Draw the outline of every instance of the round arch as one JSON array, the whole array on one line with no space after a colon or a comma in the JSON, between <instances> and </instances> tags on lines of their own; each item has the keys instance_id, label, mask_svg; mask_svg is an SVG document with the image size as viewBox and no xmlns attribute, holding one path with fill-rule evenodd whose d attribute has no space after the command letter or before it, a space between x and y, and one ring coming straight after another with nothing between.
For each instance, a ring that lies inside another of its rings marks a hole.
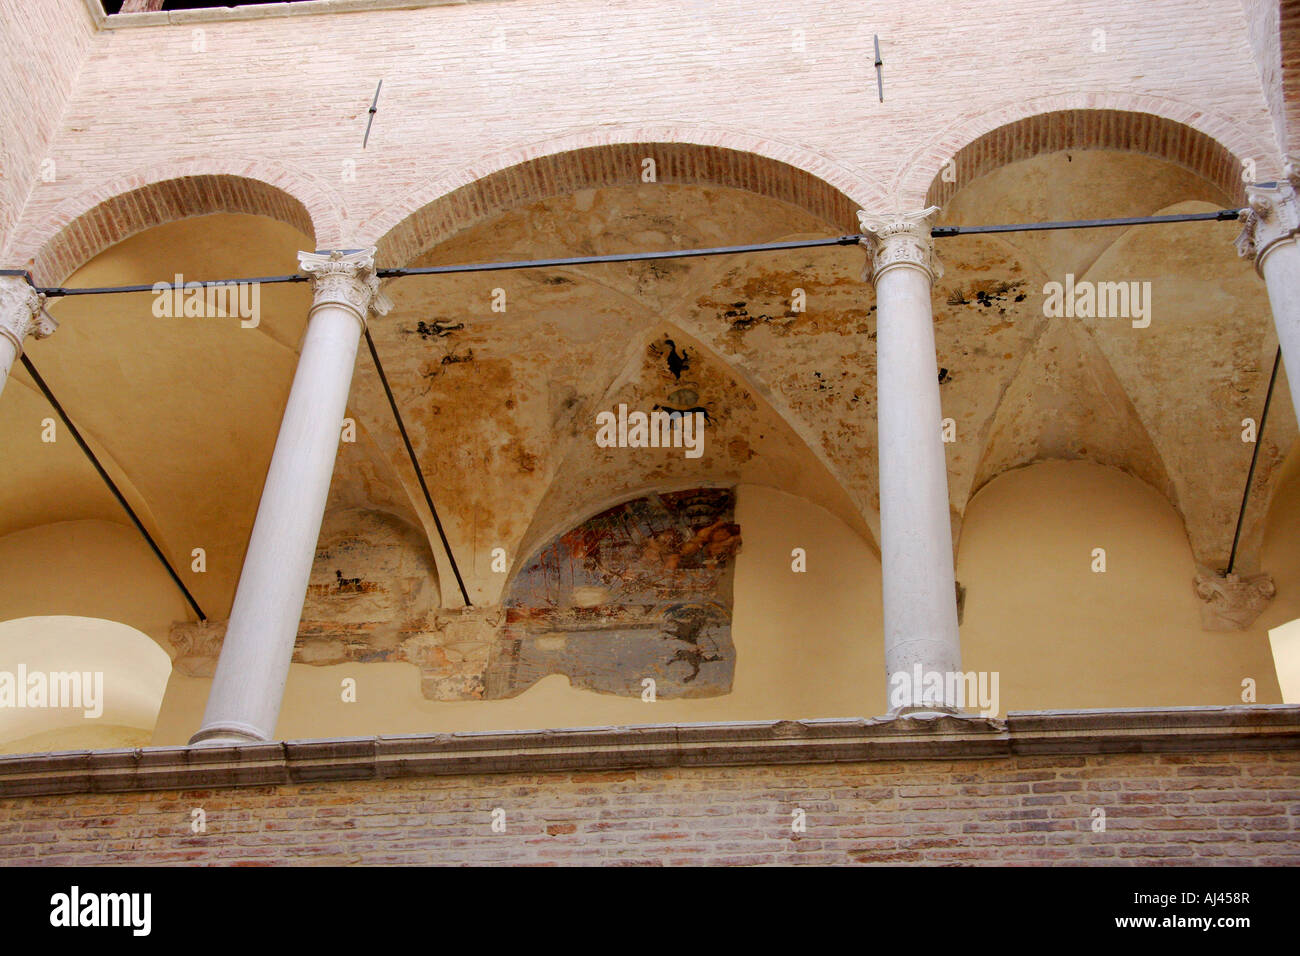
<instances>
[{"instance_id":1,"label":"round arch","mask_svg":"<svg viewBox=\"0 0 1300 956\"><path fill-rule=\"evenodd\" d=\"M1189 168L1219 188L1232 202L1245 202L1241 176L1244 159L1256 162L1256 179L1267 179L1276 165L1274 144L1258 141L1230 121L1182 104L1156 97L1109 94L1076 94L1018 103L977 116L944 131L914 153L897 178L897 192L907 206L943 205L961 186L998 167L1044 153L1070 149L1116 149L1148 154Z\"/></svg>"},{"instance_id":2,"label":"round arch","mask_svg":"<svg viewBox=\"0 0 1300 956\"><path fill-rule=\"evenodd\" d=\"M443 176L371 219L360 231L367 244L376 244L382 264L397 266L408 262L449 236L492 215L536 200L585 189L642 183L643 159L653 159L658 183L721 186L741 189L796 205L845 233L857 232L857 209L879 207L885 194L879 185L824 157L794 146L735 132L674 127L639 127L624 130L581 133L497 155Z\"/></svg>"},{"instance_id":3,"label":"round arch","mask_svg":"<svg viewBox=\"0 0 1300 956\"><path fill-rule=\"evenodd\" d=\"M316 179L270 164L239 164L240 172L228 171L236 165L193 162L168 165L101 184L60 204L44 221L44 228L19 247L16 258L26 263L38 284L55 285L99 254L135 234L177 220L216 213L261 215L287 224L324 245L342 243L342 227L338 200Z\"/></svg>"}]
</instances>

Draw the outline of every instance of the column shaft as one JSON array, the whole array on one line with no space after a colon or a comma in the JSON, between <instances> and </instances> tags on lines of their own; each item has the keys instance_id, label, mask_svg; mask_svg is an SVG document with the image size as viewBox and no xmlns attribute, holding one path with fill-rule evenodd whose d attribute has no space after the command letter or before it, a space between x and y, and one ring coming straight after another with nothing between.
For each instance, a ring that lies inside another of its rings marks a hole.
<instances>
[{"instance_id":1,"label":"column shaft","mask_svg":"<svg viewBox=\"0 0 1300 956\"><path fill-rule=\"evenodd\" d=\"M955 682L944 680L945 690L937 697L924 693L924 675L957 673L961 668L946 463L941 433L941 412L931 300L933 258L930 250L929 225L934 209L921 214L874 220L862 213L864 232L870 236L877 309L877 384L883 604L886 666L892 711L958 711L960 702L946 697Z\"/></svg>"},{"instance_id":2,"label":"column shaft","mask_svg":"<svg viewBox=\"0 0 1300 956\"><path fill-rule=\"evenodd\" d=\"M4 387L12 368L20 353L18 344L6 334L0 334L0 391Z\"/></svg>"},{"instance_id":3,"label":"column shaft","mask_svg":"<svg viewBox=\"0 0 1300 956\"><path fill-rule=\"evenodd\" d=\"M316 296L263 491L202 725L190 743L272 740L286 683L335 462L360 337L376 286L370 252L344 257L334 252L331 261L344 267L317 277ZM303 254L304 266L311 272L314 262Z\"/></svg>"},{"instance_id":4,"label":"column shaft","mask_svg":"<svg viewBox=\"0 0 1300 956\"><path fill-rule=\"evenodd\" d=\"M1294 407L1300 416L1300 246L1296 243L1300 232L1300 196L1296 193L1300 182L1300 169L1289 158L1285 165L1283 181L1246 186L1249 208L1241 211L1245 227L1236 242L1239 254L1254 261L1257 271L1265 282Z\"/></svg>"},{"instance_id":5,"label":"column shaft","mask_svg":"<svg viewBox=\"0 0 1300 956\"><path fill-rule=\"evenodd\" d=\"M1265 281L1273 317L1290 388L1291 397L1296 414L1300 417L1300 244L1293 238L1273 247L1263 259L1259 269Z\"/></svg>"}]
</instances>

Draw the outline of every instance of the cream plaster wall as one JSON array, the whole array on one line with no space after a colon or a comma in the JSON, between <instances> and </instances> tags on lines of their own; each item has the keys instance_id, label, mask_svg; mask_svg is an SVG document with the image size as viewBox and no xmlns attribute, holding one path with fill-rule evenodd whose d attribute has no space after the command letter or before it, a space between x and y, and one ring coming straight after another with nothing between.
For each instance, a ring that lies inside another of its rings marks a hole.
<instances>
[{"instance_id":1,"label":"cream plaster wall","mask_svg":"<svg viewBox=\"0 0 1300 956\"><path fill-rule=\"evenodd\" d=\"M0 537L0 621L43 615L72 615L118 622L147 634L165 648L171 623L186 618L189 612L182 596L137 531L129 525L99 520L79 520L42 525ZM66 667L82 667L73 655L68 657Z\"/></svg>"},{"instance_id":2,"label":"cream plaster wall","mask_svg":"<svg viewBox=\"0 0 1300 956\"><path fill-rule=\"evenodd\" d=\"M1300 540L1300 442L1292 448L1281 470L1264 538L1264 566L1274 577L1279 593L1257 624L1269 629L1269 638L1283 701L1287 703L1300 703L1300 549L1297 545Z\"/></svg>"},{"instance_id":3,"label":"cream plaster wall","mask_svg":"<svg viewBox=\"0 0 1300 956\"><path fill-rule=\"evenodd\" d=\"M1300 618L1270 630L1269 637L1282 698L1284 703L1300 703Z\"/></svg>"},{"instance_id":4,"label":"cream plaster wall","mask_svg":"<svg viewBox=\"0 0 1300 956\"><path fill-rule=\"evenodd\" d=\"M646 702L573 689L563 676L548 677L515 699L440 703L420 696L418 668L404 664L292 666L277 732L285 739L364 734L523 729L621 724L855 716L881 713L884 693L879 563L866 542L829 513L801 499L763 486L741 485L737 494L737 518L745 541L736 564L733 636L738 655L733 693L722 698ZM173 674L154 738L155 745L184 744L199 725L210 681ZM357 703L343 704L339 684L346 676L357 680ZM791 549L807 550L807 572L791 571Z\"/></svg>"},{"instance_id":5,"label":"cream plaster wall","mask_svg":"<svg viewBox=\"0 0 1300 956\"><path fill-rule=\"evenodd\" d=\"M1249 676L1257 682L1257 703L1281 703L1267 638L1267 623L1275 613L1297 616L1278 605L1300 582L1287 575L1278 580L1279 598L1250 631L1209 632L1202 630L1193 585L1194 569L1182 523L1173 508L1154 490L1122 472L1087 462L1050 461L1003 474L979 492L966 513L957 576L967 589L962 639L965 669L999 670L1002 708L1015 710L1241 704L1241 681ZM1092 572L1094 548L1105 548L1106 572Z\"/></svg>"},{"instance_id":6,"label":"cream plaster wall","mask_svg":"<svg viewBox=\"0 0 1300 956\"><path fill-rule=\"evenodd\" d=\"M0 707L0 752L14 753L95 747L138 746L147 743L156 719L171 666L167 654L145 635L131 627L109 620L60 615L18 618L0 623L0 670L16 677L25 670L26 675L73 671L92 674L90 686L81 681L81 698L68 707L48 696L44 707Z\"/></svg>"},{"instance_id":7,"label":"cream plaster wall","mask_svg":"<svg viewBox=\"0 0 1300 956\"><path fill-rule=\"evenodd\" d=\"M1193 566L1180 519L1162 496L1123 472L1086 462L1051 461L1005 474L981 490L967 515L957 574L968 590L962 634L965 669L999 672L1000 710L1239 704L1242 677L1255 678L1258 704L1281 702L1267 635L1270 625L1296 617L1300 579L1279 564L1278 597L1252 631L1203 632L1192 586ZM418 670L404 663L323 667L293 666L277 733L285 739L361 734L493 730L690 721L872 716L885 712L886 688L880 632L880 565L864 541L819 507L767 487L744 485L738 489L737 514L746 541L736 566L734 632L738 655L734 693L721 698L648 704L571 689L564 677L552 676L513 700L437 704L420 697ZM153 743L184 744L200 720L210 681L173 675ZM1281 521L1300 520L1300 500L1289 499L1275 508ZM339 683L348 676L357 679L358 703L342 704ZM806 548L809 571L800 575L789 570L793 547ZM1107 549L1107 572L1090 570L1095 546Z\"/></svg>"}]
</instances>

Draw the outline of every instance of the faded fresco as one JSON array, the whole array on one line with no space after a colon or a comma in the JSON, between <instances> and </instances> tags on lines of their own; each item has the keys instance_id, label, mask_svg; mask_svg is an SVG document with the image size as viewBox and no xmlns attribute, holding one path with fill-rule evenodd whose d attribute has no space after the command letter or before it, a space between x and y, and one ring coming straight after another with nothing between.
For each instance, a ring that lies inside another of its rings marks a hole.
<instances>
[{"instance_id":1,"label":"faded fresco","mask_svg":"<svg viewBox=\"0 0 1300 956\"><path fill-rule=\"evenodd\" d=\"M729 489L697 489L688 491L651 495L626 502L595 516L544 546L520 572L505 597L506 621L492 653L486 677L486 698L514 697L547 674L566 674L574 686L612 694L641 697L644 678L653 678L658 698L709 697L731 692L736 654L731 638L734 559L741 545L740 527L734 522L734 492Z\"/></svg>"}]
</instances>

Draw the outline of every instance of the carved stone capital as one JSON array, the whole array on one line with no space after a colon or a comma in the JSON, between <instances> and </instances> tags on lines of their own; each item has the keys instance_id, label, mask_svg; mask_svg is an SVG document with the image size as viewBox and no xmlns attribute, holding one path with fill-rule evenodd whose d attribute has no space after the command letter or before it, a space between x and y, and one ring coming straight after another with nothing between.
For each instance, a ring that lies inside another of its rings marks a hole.
<instances>
[{"instance_id":1,"label":"carved stone capital","mask_svg":"<svg viewBox=\"0 0 1300 956\"><path fill-rule=\"evenodd\" d=\"M312 311L327 305L342 307L353 313L364 326L370 312L383 316L391 309L392 303L379 290L379 280L376 274L374 256L376 249L372 248L348 253L337 251L326 253L299 252L299 261L302 271L312 277L314 293Z\"/></svg>"},{"instance_id":2,"label":"carved stone capital","mask_svg":"<svg viewBox=\"0 0 1300 956\"><path fill-rule=\"evenodd\" d=\"M1234 573L1223 576L1213 572L1198 571L1194 585L1195 592L1201 603L1202 628L1214 631L1248 629L1276 594L1276 588L1270 576L1264 573L1243 577Z\"/></svg>"},{"instance_id":3,"label":"carved stone capital","mask_svg":"<svg viewBox=\"0 0 1300 956\"><path fill-rule=\"evenodd\" d=\"M44 311L45 296L35 290L19 277L3 276L0 280L0 333L13 342L20 355L27 335L39 339L47 337L57 329L57 322Z\"/></svg>"},{"instance_id":4,"label":"carved stone capital","mask_svg":"<svg viewBox=\"0 0 1300 956\"><path fill-rule=\"evenodd\" d=\"M179 622L172 625L168 637L176 653L172 663L174 668L187 677L212 677L215 673L217 662L226 631L228 622L208 622Z\"/></svg>"},{"instance_id":5,"label":"carved stone capital","mask_svg":"<svg viewBox=\"0 0 1300 956\"><path fill-rule=\"evenodd\" d=\"M862 277L875 283L887 269L897 266L906 266L923 270L932 281L942 275L942 267L934 252L931 234L932 222L940 207L933 206L917 212L880 216L859 210L858 216L863 235L859 243L867 249L868 267Z\"/></svg>"},{"instance_id":6,"label":"carved stone capital","mask_svg":"<svg viewBox=\"0 0 1300 956\"><path fill-rule=\"evenodd\" d=\"M1248 207L1242 210L1239 216L1244 225L1243 230L1236 240L1239 256L1254 260L1257 271L1262 275L1262 264L1269 251L1280 243L1293 239L1300 231L1300 200L1296 191L1300 186L1300 167L1288 156L1284 168L1284 180L1272 183L1246 184Z\"/></svg>"}]
</instances>

